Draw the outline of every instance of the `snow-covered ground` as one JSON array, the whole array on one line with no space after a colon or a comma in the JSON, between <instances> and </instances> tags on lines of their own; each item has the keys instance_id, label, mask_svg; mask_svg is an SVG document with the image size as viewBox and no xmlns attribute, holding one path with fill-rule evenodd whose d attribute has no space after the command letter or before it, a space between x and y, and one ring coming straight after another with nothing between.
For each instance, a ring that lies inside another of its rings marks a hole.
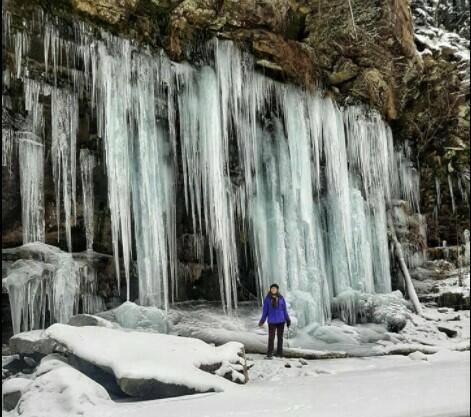
<instances>
[{"instance_id":1,"label":"snow-covered ground","mask_svg":"<svg viewBox=\"0 0 471 417\"><path fill-rule=\"evenodd\" d=\"M442 351L436 354L423 357L394 356L374 358L361 358L309 361L304 365L297 360L280 360L266 361L259 355L250 356L254 363L250 373L252 379L248 384L241 386L234 385L233 389L223 392L141 402L121 403L112 402L100 403L86 413L85 417L230 417L314 417L460 417L469 416L470 402L469 388L470 360L469 352L458 352Z\"/></svg>"}]
</instances>

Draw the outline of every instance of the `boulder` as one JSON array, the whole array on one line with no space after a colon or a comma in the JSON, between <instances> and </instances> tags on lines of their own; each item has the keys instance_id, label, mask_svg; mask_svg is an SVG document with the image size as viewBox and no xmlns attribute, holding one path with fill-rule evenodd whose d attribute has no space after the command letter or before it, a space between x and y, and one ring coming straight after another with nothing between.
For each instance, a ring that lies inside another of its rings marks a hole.
<instances>
[{"instance_id":1,"label":"boulder","mask_svg":"<svg viewBox=\"0 0 471 417\"><path fill-rule=\"evenodd\" d=\"M35 373L33 382L25 386L22 392L16 408L18 415L41 417L60 416L76 417L90 415L93 408L102 405L112 405L111 399L105 389L100 385L69 365L61 358L56 355L44 357Z\"/></svg>"},{"instance_id":2,"label":"boulder","mask_svg":"<svg viewBox=\"0 0 471 417\"><path fill-rule=\"evenodd\" d=\"M40 360L43 357L61 349L58 343L54 340L48 337L44 330L34 330L17 334L10 338L9 345L12 353L30 357L36 360Z\"/></svg>"},{"instance_id":3,"label":"boulder","mask_svg":"<svg viewBox=\"0 0 471 417\"><path fill-rule=\"evenodd\" d=\"M216 347L197 339L154 333L96 326L75 327L61 324L56 324L47 329L48 336L65 348L69 357L75 357L93 367L97 367L114 377L121 391L130 396L148 399L164 398L197 393L223 391L232 388L234 383L247 383L248 377L243 344L232 342Z\"/></svg>"}]
</instances>

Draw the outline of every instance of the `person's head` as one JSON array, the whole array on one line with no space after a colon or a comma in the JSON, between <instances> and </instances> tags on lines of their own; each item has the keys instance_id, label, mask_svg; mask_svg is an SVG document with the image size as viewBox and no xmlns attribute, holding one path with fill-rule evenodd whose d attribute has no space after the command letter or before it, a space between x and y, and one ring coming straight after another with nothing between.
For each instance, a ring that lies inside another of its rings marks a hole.
<instances>
[{"instance_id":1,"label":"person's head","mask_svg":"<svg viewBox=\"0 0 471 417\"><path fill-rule=\"evenodd\" d=\"M273 294L273 296L278 294L279 290L279 286L276 284L272 284L270 287L270 291L269 291L272 296Z\"/></svg>"}]
</instances>

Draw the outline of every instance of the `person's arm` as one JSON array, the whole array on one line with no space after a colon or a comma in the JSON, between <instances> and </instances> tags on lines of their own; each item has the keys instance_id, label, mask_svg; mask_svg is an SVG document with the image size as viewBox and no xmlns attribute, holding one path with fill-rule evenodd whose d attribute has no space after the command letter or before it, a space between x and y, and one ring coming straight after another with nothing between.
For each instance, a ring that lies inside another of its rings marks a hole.
<instances>
[{"instance_id":1,"label":"person's arm","mask_svg":"<svg viewBox=\"0 0 471 417\"><path fill-rule=\"evenodd\" d=\"M259 322L259 326L263 326L268 314L269 305L268 304L268 298L265 298L264 300L262 312L262 316Z\"/></svg>"},{"instance_id":2,"label":"person's arm","mask_svg":"<svg viewBox=\"0 0 471 417\"><path fill-rule=\"evenodd\" d=\"M286 323L289 328L291 324L291 322L287 309L286 301L283 298L283 310Z\"/></svg>"}]
</instances>

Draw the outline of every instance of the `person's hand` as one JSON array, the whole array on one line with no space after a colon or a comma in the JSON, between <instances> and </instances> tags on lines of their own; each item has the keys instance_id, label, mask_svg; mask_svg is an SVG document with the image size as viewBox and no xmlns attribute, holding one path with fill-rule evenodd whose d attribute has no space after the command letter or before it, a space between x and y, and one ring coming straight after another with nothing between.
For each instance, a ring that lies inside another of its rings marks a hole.
<instances>
[{"instance_id":1,"label":"person's hand","mask_svg":"<svg viewBox=\"0 0 471 417\"><path fill-rule=\"evenodd\" d=\"M263 321L259 321L258 325L259 327L263 327L264 323Z\"/></svg>"},{"instance_id":2,"label":"person's hand","mask_svg":"<svg viewBox=\"0 0 471 417\"><path fill-rule=\"evenodd\" d=\"M287 320L287 322L286 322L288 329L291 325L291 320Z\"/></svg>"}]
</instances>

